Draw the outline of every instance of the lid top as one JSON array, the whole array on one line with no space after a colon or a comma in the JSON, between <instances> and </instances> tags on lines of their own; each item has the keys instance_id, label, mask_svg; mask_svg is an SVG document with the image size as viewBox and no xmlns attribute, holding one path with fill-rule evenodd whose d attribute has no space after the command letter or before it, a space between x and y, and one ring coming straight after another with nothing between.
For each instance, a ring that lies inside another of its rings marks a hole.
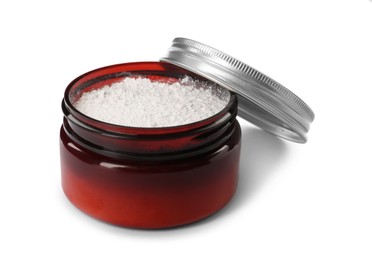
<instances>
[{"instance_id":1,"label":"lid top","mask_svg":"<svg viewBox=\"0 0 372 260\"><path fill-rule=\"evenodd\" d=\"M274 80L244 63L216 49L193 40L182 38L175 38L165 57L161 58L161 61L171 63L205 77L230 90L238 94L239 104L239 116L247 120L265 130L279 136L292 141L303 143L307 141L307 133L311 123L314 119L314 113L308 105L296 95Z\"/></svg>"}]
</instances>

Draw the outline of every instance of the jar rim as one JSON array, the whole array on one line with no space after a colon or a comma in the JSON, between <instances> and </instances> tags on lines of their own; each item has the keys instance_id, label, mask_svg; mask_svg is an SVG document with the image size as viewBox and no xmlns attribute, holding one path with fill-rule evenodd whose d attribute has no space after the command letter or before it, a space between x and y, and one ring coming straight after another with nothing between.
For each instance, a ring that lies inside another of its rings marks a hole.
<instances>
[{"instance_id":1,"label":"jar rim","mask_svg":"<svg viewBox=\"0 0 372 260\"><path fill-rule=\"evenodd\" d=\"M138 73L135 71L165 71L163 72L173 71L194 77L200 78L204 81L213 83L213 82L196 74L173 65L162 62L145 61L141 62L133 62L116 64L95 69L87 72L79 76L69 83L65 91L62 103L62 108L66 117L72 116L87 125L94 128L98 128L102 131L113 133L150 135L179 133L191 129L196 129L207 125L217 121L223 119L235 102L236 97L235 93L229 91L229 100L223 109L217 113L207 118L191 123L180 125L161 127L138 127L113 124L95 119L83 113L76 109L71 100L70 95L73 88L78 86L82 83L84 79L92 79L92 76L97 73L101 76L108 74L106 72L114 73L115 72L119 72ZM136 70L135 67L143 67L145 65L147 69Z\"/></svg>"}]
</instances>

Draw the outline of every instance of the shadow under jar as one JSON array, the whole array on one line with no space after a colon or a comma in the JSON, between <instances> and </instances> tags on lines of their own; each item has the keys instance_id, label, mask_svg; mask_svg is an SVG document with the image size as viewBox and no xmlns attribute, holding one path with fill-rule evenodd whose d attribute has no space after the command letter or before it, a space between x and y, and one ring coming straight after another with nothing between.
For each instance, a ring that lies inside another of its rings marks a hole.
<instances>
[{"instance_id":1,"label":"shadow under jar","mask_svg":"<svg viewBox=\"0 0 372 260\"><path fill-rule=\"evenodd\" d=\"M96 120L81 113L72 105L83 93L117 82L130 75L140 75L151 80L171 81L187 75L200 80L209 81L197 75L170 64L155 62L140 62L115 65L94 70L79 77L68 85L62 104L64 118L60 133L60 148L62 179L62 187L69 200L77 207L93 217L117 225L139 228L166 228L191 223L204 218L222 208L232 197L237 187L240 151L241 129L236 119L237 111L237 96L231 92L229 101L222 111L209 118L190 124L171 127L147 128L129 127L111 124Z\"/></svg>"}]
</instances>

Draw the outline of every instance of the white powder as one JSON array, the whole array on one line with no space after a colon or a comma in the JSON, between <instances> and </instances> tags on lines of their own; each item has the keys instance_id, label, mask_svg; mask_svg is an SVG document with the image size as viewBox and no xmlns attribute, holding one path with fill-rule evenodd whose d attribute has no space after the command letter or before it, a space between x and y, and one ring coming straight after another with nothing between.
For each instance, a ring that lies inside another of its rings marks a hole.
<instances>
[{"instance_id":1,"label":"white powder","mask_svg":"<svg viewBox=\"0 0 372 260\"><path fill-rule=\"evenodd\" d=\"M74 103L74 106L82 113L88 116L101 121L113 124L134 127L164 127L182 125L200 121L216 114L225 108L230 98L230 92L218 86L194 80L188 76L178 81L170 83L150 80L142 77L128 77L120 81L109 86L107 85L99 89L83 93L79 100Z\"/></svg>"}]
</instances>

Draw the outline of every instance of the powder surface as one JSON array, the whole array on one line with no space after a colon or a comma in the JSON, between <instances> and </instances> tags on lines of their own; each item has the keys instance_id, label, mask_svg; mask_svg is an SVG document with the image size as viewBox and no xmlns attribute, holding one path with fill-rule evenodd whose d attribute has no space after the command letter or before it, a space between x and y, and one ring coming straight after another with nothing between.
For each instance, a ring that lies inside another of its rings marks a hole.
<instances>
[{"instance_id":1,"label":"powder surface","mask_svg":"<svg viewBox=\"0 0 372 260\"><path fill-rule=\"evenodd\" d=\"M147 78L141 77L127 77L121 81L98 89L83 93L81 97L73 105L82 113L97 120L113 124L134 127L165 127L189 124L195 122L208 118L216 114L225 108L230 98L229 91L219 86L196 80L186 77L174 82L153 81Z\"/></svg>"}]
</instances>

